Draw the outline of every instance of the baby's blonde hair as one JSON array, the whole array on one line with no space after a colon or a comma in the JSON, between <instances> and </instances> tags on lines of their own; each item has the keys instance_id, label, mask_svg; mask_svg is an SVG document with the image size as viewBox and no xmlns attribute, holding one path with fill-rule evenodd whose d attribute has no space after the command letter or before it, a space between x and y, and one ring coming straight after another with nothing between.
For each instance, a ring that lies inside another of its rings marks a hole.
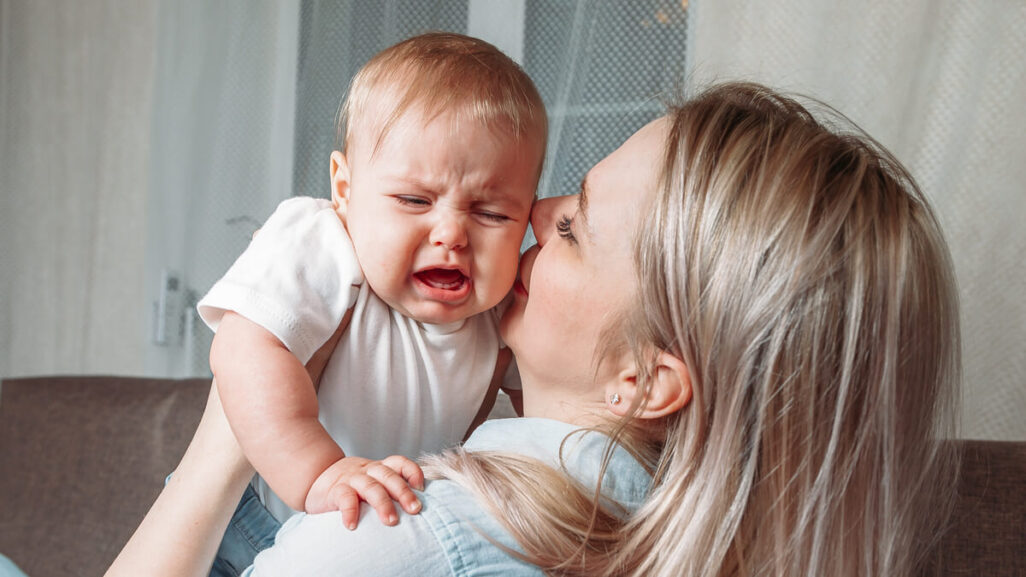
<instances>
[{"instance_id":1,"label":"baby's blonde hair","mask_svg":"<svg viewBox=\"0 0 1026 577\"><path fill-rule=\"evenodd\" d=\"M895 158L834 111L822 110L838 127L826 125L797 101L758 85L733 83L715 87L671 109L661 188L634 235L639 303L611 330L610 350L626 339L641 367L650 364L652 351L668 351L686 362L694 390L690 405L658 425L659 449L650 499L624 523L598 505L592 488L573 491L563 474L538 464L527 467L516 458L455 452L435 461L433 472L458 480L479 496L522 546L524 557L554 575L704 576L913 575L947 518L953 501L956 459L945 439L953 433L960 366L957 300L950 259L936 219L911 177ZM635 450L649 441L623 425L613 433ZM581 515L581 501L590 502L591 514ZM638 385L647 389L650 377L643 374Z\"/></svg>"},{"instance_id":2,"label":"baby's blonde hair","mask_svg":"<svg viewBox=\"0 0 1026 577\"><path fill-rule=\"evenodd\" d=\"M509 135L516 142L536 145L539 156L539 173L544 156L547 133L547 119L543 102L534 84L520 66L494 46L482 40L454 33L433 32L412 37L379 52L352 78L347 96L340 107L337 129L340 148L348 154L354 143L368 139L374 152L398 119L415 107L422 114L425 123L443 113L451 113L454 132L464 122L480 123L499 134Z\"/></svg>"}]
</instances>

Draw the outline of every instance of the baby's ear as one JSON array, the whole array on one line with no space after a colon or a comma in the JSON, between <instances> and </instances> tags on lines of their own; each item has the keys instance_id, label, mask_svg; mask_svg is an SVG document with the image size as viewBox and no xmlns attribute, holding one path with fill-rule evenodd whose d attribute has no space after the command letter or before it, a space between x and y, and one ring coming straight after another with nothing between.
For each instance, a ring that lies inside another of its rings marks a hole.
<instances>
[{"instance_id":1,"label":"baby's ear","mask_svg":"<svg viewBox=\"0 0 1026 577\"><path fill-rule=\"evenodd\" d=\"M348 159L341 151L333 151L330 156L330 180L332 204L336 211L344 221L346 216L350 191L351 174Z\"/></svg>"},{"instance_id":2,"label":"baby's ear","mask_svg":"<svg viewBox=\"0 0 1026 577\"><path fill-rule=\"evenodd\" d=\"M648 398L644 409L636 417L643 419L657 419L674 413L685 407L692 399L692 391L690 375L686 365L680 358L662 350L655 357L651 386L643 393ZM613 413L623 417L634 403L637 396L643 394L637 382L638 368L632 364L620 372L616 381L607 391L607 405Z\"/></svg>"}]
</instances>

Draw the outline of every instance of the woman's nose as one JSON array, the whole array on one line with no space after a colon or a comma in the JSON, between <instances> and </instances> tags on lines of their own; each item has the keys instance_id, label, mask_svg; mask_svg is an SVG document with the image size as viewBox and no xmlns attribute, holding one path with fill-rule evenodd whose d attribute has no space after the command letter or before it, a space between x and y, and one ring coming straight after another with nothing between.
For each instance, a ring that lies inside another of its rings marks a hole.
<instances>
[{"instance_id":1,"label":"woman's nose","mask_svg":"<svg viewBox=\"0 0 1026 577\"><path fill-rule=\"evenodd\" d=\"M457 250L463 248L467 245L467 233L465 224L463 219L460 215L454 214L446 214L441 216L431 231L430 240L431 244L435 246L442 246L450 250Z\"/></svg>"},{"instance_id":2,"label":"woman's nose","mask_svg":"<svg viewBox=\"0 0 1026 577\"><path fill-rule=\"evenodd\" d=\"M577 195L567 195L565 196L553 197L539 200L534 203L531 214L531 223L533 231L539 245L544 245L555 230L557 221L564 216L572 216L577 200Z\"/></svg>"}]
</instances>

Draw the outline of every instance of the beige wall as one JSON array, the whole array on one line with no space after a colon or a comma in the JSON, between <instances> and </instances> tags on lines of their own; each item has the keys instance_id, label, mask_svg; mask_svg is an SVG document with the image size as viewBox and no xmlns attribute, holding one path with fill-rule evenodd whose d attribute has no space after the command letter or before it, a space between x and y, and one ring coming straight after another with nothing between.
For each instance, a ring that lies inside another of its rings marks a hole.
<instances>
[{"instance_id":1,"label":"beige wall","mask_svg":"<svg viewBox=\"0 0 1026 577\"><path fill-rule=\"evenodd\" d=\"M154 65L156 0L81 0L0 0L0 209L2 268L0 283L0 376L71 373L139 374L143 368L144 323L143 269L149 156L150 110Z\"/></svg>"}]
</instances>

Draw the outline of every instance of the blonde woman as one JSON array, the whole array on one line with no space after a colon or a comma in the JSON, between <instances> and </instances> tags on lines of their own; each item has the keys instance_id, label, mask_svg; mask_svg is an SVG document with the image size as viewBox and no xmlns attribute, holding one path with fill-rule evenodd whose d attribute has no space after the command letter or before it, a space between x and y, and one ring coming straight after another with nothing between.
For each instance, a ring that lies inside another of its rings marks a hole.
<instances>
[{"instance_id":1,"label":"blonde woman","mask_svg":"<svg viewBox=\"0 0 1026 577\"><path fill-rule=\"evenodd\" d=\"M503 319L501 332L519 361L526 418L487 422L462 447L424 460L428 480L419 516L403 516L394 529L369 521L348 533L334 513L292 518L247 574L534 575L913 575L949 511L955 463L938 440L950 432L959 365L956 298L947 251L931 209L903 168L873 141L849 127L835 129L817 121L800 103L753 84L726 84L694 97L645 127L589 172L578 195L539 201L531 217L539 244L523 254L514 303ZM199 432L172 481L108 574L205 575L219 536L252 471L241 455L213 394Z\"/></svg>"}]
</instances>

